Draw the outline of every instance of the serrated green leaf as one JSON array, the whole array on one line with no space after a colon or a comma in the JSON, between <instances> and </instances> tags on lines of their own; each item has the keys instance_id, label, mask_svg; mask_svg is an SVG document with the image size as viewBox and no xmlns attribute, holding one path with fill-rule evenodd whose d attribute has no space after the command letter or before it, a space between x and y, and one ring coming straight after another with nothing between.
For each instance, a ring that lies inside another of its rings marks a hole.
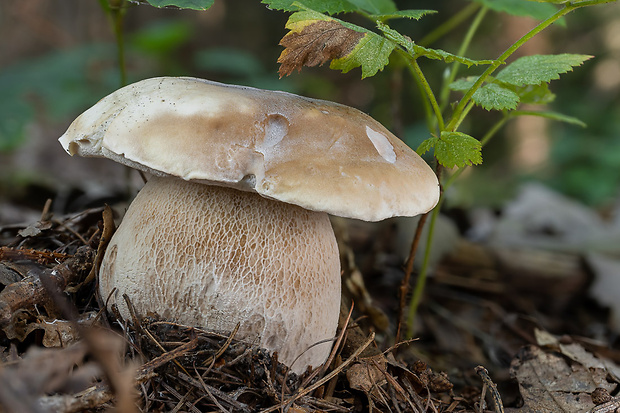
<instances>
[{"instance_id":1,"label":"serrated green leaf","mask_svg":"<svg viewBox=\"0 0 620 413\"><path fill-rule=\"evenodd\" d=\"M555 94L550 91L547 83L536 85L515 86L502 82L497 81L494 77L489 77L488 79L490 83L496 82L499 87L506 89L515 93L519 99L519 103L526 104L547 104L553 102L555 98ZM468 77L459 79L453 82L448 86L451 90L464 93L471 88L478 79L478 76L470 76ZM514 96L507 94L508 99L514 99ZM480 95L475 95L473 100L479 103L475 99L480 97ZM487 90L487 92L493 92L493 90Z\"/></svg>"},{"instance_id":2,"label":"serrated green leaf","mask_svg":"<svg viewBox=\"0 0 620 413\"><path fill-rule=\"evenodd\" d=\"M372 32L366 32L364 36L353 50L344 57L332 60L330 64L330 69L341 70L344 74L357 67L361 67L362 73L362 79L368 77L374 76L377 72L383 69L389 62L389 57L395 47L394 43Z\"/></svg>"},{"instance_id":3,"label":"serrated green leaf","mask_svg":"<svg viewBox=\"0 0 620 413\"><path fill-rule=\"evenodd\" d=\"M489 83L480 88L473 94L472 99L475 103L487 110L507 110L515 109L519 103L520 99L517 93L496 83Z\"/></svg>"},{"instance_id":4,"label":"serrated green leaf","mask_svg":"<svg viewBox=\"0 0 620 413\"><path fill-rule=\"evenodd\" d=\"M392 19L400 18L404 18L418 20L425 16L425 15L437 13L437 11L433 10L402 10L391 13L383 14L374 14L370 16L372 19L380 21L386 21Z\"/></svg>"},{"instance_id":5,"label":"serrated green leaf","mask_svg":"<svg viewBox=\"0 0 620 413\"><path fill-rule=\"evenodd\" d=\"M339 21L339 20L316 11L308 8L302 5L304 8L304 10L293 13L289 18L285 26L288 30L298 30L299 27L305 25L314 20L331 21ZM295 4L300 4L296 2Z\"/></svg>"},{"instance_id":6,"label":"serrated green leaf","mask_svg":"<svg viewBox=\"0 0 620 413\"><path fill-rule=\"evenodd\" d=\"M393 0L347 0L351 3L358 7L359 10L366 12L370 14L388 14L396 12L398 10Z\"/></svg>"},{"instance_id":7,"label":"serrated green leaf","mask_svg":"<svg viewBox=\"0 0 620 413\"><path fill-rule=\"evenodd\" d=\"M579 119L578 118L555 112L549 111L540 112L534 111L515 111L511 113L511 116L535 116L571 124L575 125L586 128L587 124Z\"/></svg>"},{"instance_id":8,"label":"serrated green leaf","mask_svg":"<svg viewBox=\"0 0 620 413\"><path fill-rule=\"evenodd\" d=\"M551 4L540 3L536 2L529 2L521 0L473 0L493 10L500 12L504 12L516 16L524 16L531 17L538 20L544 20L553 14L557 11L557 7Z\"/></svg>"},{"instance_id":9,"label":"serrated green leaf","mask_svg":"<svg viewBox=\"0 0 620 413\"><path fill-rule=\"evenodd\" d=\"M461 92L465 92L471 88L479 78L478 76L470 76L468 77L459 79L451 83L448 87L452 90Z\"/></svg>"},{"instance_id":10,"label":"serrated green leaf","mask_svg":"<svg viewBox=\"0 0 620 413\"><path fill-rule=\"evenodd\" d=\"M213 4L215 0L147 0L148 3L155 7L159 8L169 6L174 6L183 9L202 10L206 10L210 8Z\"/></svg>"},{"instance_id":11,"label":"serrated green leaf","mask_svg":"<svg viewBox=\"0 0 620 413\"><path fill-rule=\"evenodd\" d=\"M438 49L431 49L418 45L409 38L401 34L387 25L381 22L377 22L377 26L384 34L386 38L401 46L411 55L417 57L423 56L432 59L445 61L447 63L458 62L466 65L469 67L473 65L490 64L494 62L491 60L474 60L460 56Z\"/></svg>"},{"instance_id":12,"label":"serrated green leaf","mask_svg":"<svg viewBox=\"0 0 620 413\"><path fill-rule=\"evenodd\" d=\"M439 138L435 137L432 137L425 140L420 144L416 150L417 154L421 156L422 155L432 149L436 144L439 139Z\"/></svg>"},{"instance_id":13,"label":"serrated green leaf","mask_svg":"<svg viewBox=\"0 0 620 413\"><path fill-rule=\"evenodd\" d=\"M440 164L447 168L461 167L468 165L478 164L482 163L481 143L476 139L466 134L459 132L442 132L440 137L435 144L435 156Z\"/></svg>"},{"instance_id":14,"label":"serrated green leaf","mask_svg":"<svg viewBox=\"0 0 620 413\"><path fill-rule=\"evenodd\" d=\"M304 0L302 6L295 0L262 0L262 3L267 5L269 8L284 11L298 11L306 9L310 9L321 13L334 14L358 11L358 7L352 3L346 0Z\"/></svg>"},{"instance_id":15,"label":"serrated green leaf","mask_svg":"<svg viewBox=\"0 0 620 413\"><path fill-rule=\"evenodd\" d=\"M559 79L559 75L572 70L574 66L579 66L584 62L593 56L574 54L559 54L557 55L535 55L522 57L516 60L503 69L497 74L496 79L516 86L535 85L550 81L555 79Z\"/></svg>"},{"instance_id":16,"label":"serrated green leaf","mask_svg":"<svg viewBox=\"0 0 620 413\"><path fill-rule=\"evenodd\" d=\"M539 85L529 85L518 87L513 86L504 84L505 87L509 88L519 95L520 100L522 104L536 104L540 105L545 104L549 104L555 100L555 94L550 91L548 83L544 83Z\"/></svg>"}]
</instances>

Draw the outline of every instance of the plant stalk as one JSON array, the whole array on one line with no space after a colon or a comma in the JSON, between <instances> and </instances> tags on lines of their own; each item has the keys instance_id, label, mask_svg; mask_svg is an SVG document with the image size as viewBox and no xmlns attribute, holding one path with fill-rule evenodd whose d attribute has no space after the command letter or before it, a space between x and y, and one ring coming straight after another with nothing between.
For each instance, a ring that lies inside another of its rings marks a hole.
<instances>
[{"instance_id":1,"label":"plant stalk","mask_svg":"<svg viewBox=\"0 0 620 413\"><path fill-rule=\"evenodd\" d=\"M419 85L426 96L431 106L436 118L438 127L440 131L444 129L444 122L441 110L433 92L416 59L404 51L399 52L404 56L412 75Z\"/></svg>"},{"instance_id":2,"label":"plant stalk","mask_svg":"<svg viewBox=\"0 0 620 413\"><path fill-rule=\"evenodd\" d=\"M483 6L478 12L467 32L461 45L458 52L458 56L464 56L467 51L476 32L485 16L488 11L488 7ZM450 91L449 86L455 79L459 68L462 64L458 62L453 62L449 75L443 85L440 96L441 107L443 111L447 105Z\"/></svg>"},{"instance_id":3,"label":"plant stalk","mask_svg":"<svg viewBox=\"0 0 620 413\"><path fill-rule=\"evenodd\" d=\"M433 43L448 33L449 33L465 21L479 9L480 4L472 1L470 4L462 9L456 14L447 20L421 39L418 43L422 46L427 46Z\"/></svg>"}]
</instances>

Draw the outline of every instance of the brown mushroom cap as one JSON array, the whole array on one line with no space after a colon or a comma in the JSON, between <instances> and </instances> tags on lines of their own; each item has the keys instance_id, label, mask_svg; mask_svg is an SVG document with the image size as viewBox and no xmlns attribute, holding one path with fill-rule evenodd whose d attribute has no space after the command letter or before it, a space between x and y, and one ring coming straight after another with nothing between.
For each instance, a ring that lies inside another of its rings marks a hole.
<instances>
[{"instance_id":1,"label":"brown mushroom cap","mask_svg":"<svg viewBox=\"0 0 620 413\"><path fill-rule=\"evenodd\" d=\"M375 221L394 216L414 216L428 211L437 203L439 195L438 181L432 170L418 155L371 117L353 108L330 102L306 98L291 94L223 84L194 78L175 78L164 77L144 80L122 88L104 98L74 121L59 141L69 153L85 156L104 156L131 167L160 176L176 176L186 180L256 192L264 197L339 216Z\"/></svg>"}]
</instances>

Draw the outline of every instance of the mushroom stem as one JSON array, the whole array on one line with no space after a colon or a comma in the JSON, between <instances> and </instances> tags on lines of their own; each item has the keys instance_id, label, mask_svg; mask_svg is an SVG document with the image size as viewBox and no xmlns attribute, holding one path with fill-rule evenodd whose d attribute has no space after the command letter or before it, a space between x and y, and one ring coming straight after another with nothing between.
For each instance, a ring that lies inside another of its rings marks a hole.
<instances>
[{"instance_id":1,"label":"mushroom stem","mask_svg":"<svg viewBox=\"0 0 620 413\"><path fill-rule=\"evenodd\" d=\"M99 290L105 300L114 289L109 305L117 304L123 318L129 318L129 312L121 297L126 293L140 315L155 312L165 319L218 331L231 331L240 323L237 338L252 341L271 352L277 351L280 360L297 372L303 371L308 365L317 366L325 362L331 347L331 342L310 347L319 341L332 338L336 331L340 299L340 268L336 240L327 214L264 198L257 194L223 187L198 184L174 178L152 177L132 203L108 247L101 268Z\"/></svg>"}]
</instances>

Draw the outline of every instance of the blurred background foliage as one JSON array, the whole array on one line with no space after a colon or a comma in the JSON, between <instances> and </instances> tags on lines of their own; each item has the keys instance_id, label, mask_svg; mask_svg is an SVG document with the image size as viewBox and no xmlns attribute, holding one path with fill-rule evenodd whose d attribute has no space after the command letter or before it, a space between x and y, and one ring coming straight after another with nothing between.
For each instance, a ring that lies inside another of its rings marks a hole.
<instances>
[{"instance_id":1,"label":"blurred background foliage","mask_svg":"<svg viewBox=\"0 0 620 413\"><path fill-rule=\"evenodd\" d=\"M75 169L69 164L82 165L67 157L55 141L76 116L107 94L121 86L113 27L99 2L92 0L31 0L27 2L0 1L0 65L0 194L8 199L30 185L43 186L53 191L60 187L80 186L82 193L120 191L121 185L101 165L102 172L91 175L83 169ZM620 184L620 8L617 4L581 10L569 16L565 24L552 28L530 42L519 54L584 53L596 57L550 86L557 97L551 109L576 117L589 124L587 129L526 117L511 122L484 151L484 165L468 170L450 196L450 206L499 206L521 181L536 179L602 210L618 200ZM373 78L361 81L359 69L343 74L324 67L308 69L279 80L276 60L282 48L277 44L285 33L286 13L269 10L257 0L215 1L214 6L205 12L159 8L133 3L125 13L124 38L128 83L152 76L194 76L225 82L286 91L340 102L369 112L414 148L428 136L419 93L397 62ZM496 10L489 12L467 56L474 59L494 58L535 24L531 17L511 16ZM471 4L470 0L445 0L441 2L423 1L397 1L399 8L435 9L440 12L417 21L393 21L394 28L418 41L459 10ZM476 108L463 130L479 138L499 116ZM429 46L456 52L468 25L467 21ZM447 65L434 61L420 62L432 86L438 87ZM481 73L481 69L462 70L462 75ZM365 22L352 16L352 21L361 25ZM86 168L95 169L99 164L93 163Z\"/></svg>"}]
</instances>

